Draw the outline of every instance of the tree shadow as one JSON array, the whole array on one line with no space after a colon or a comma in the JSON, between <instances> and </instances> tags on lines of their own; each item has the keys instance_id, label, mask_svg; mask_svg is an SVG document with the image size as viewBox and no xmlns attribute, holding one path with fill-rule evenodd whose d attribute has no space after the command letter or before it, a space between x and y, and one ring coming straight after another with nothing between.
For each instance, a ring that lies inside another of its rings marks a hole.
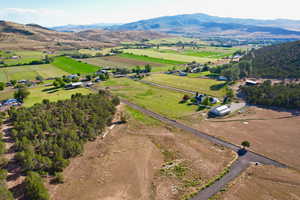
<instances>
[{"instance_id":1,"label":"tree shadow","mask_svg":"<svg viewBox=\"0 0 300 200\"><path fill-rule=\"evenodd\" d=\"M54 90L56 90L60 87L50 87L52 88L47 88L42 90L42 92L48 92Z\"/></svg>"},{"instance_id":2,"label":"tree shadow","mask_svg":"<svg viewBox=\"0 0 300 200\"><path fill-rule=\"evenodd\" d=\"M220 84L212 85L210 88L210 89L215 91L218 90L219 90L225 87L226 85L226 83L222 83Z\"/></svg>"},{"instance_id":3,"label":"tree shadow","mask_svg":"<svg viewBox=\"0 0 300 200\"><path fill-rule=\"evenodd\" d=\"M26 200L26 198L24 194L25 194L25 184L24 182L22 183L17 185L10 189L11 193L12 192L14 199L25 200Z\"/></svg>"},{"instance_id":4,"label":"tree shadow","mask_svg":"<svg viewBox=\"0 0 300 200\"><path fill-rule=\"evenodd\" d=\"M48 92L46 93L50 94L54 93L60 90L56 89Z\"/></svg>"}]
</instances>

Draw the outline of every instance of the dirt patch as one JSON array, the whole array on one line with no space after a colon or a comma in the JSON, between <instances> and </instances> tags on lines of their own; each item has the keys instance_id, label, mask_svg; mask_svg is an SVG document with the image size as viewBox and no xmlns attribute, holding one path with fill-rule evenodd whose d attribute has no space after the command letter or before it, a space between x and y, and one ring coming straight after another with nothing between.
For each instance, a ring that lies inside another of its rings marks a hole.
<instances>
[{"instance_id":1,"label":"dirt patch","mask_svg":"<svg viewBox=\"0 0 300 200\"><path fill-rule=\"evenodd\" d=\"M190 134L181 132L165 126L147 126L138 122L130 120L129 124L116 126L104 140L99 139L94 142L86 144L85 151L83 156L73 159L69 167L64 171L65 183L61 185L50 185L49 188L53 200L65 200L74 199L78 200L93 199L111 200L128 199L142 199L149 200L155 199L159 200L178 199L184 194L194 191L197 186L202 184L206 181L221 172L225 167L233 158L233 153L227 149L223 149L208 142L201 140ZM163 173L163 169L171 162L176 163Z\"/></svg>"},{"instance_id":2,"label":"dirt patch","mask_svg":"<svg viewBox=\"0 0 300 200\"><path fill-rule=\"evenodd\" d=\"M226 191L221 193L217 195L215 199L224 200L266 200L272 199L277 200L296 200L300 199L300 173L289 169L278 168L270 166L255 166L251 167L229 185Z\"/></svg>"},{"instance_id":3,"label":"dirt patch","mask_svg":"<svg viewBox=\"0 0 300 200\"><path fill-rule=\"evenodd\" d=\"M251 149L257 152L294 167L300 169L300 155L299 148L300 136L299 132L300 128L300 116L295 116L290 112L282 111L278 111L255 107L249 107L245 113L236 115L236 116L214 122L215 120L202 121L201 123L193 123L192 125L202 131L239 145L242 141L247 140L251 143Z\"/></svg>"}]
</instances>

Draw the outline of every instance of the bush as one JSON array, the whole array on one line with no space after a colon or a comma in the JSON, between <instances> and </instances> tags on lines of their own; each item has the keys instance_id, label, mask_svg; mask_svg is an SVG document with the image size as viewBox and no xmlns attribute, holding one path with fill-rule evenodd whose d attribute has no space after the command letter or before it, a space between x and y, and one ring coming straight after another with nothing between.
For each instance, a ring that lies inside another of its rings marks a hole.
<instances>
[{"instance_id":1,"label":"bush","mask_svg":"<svg viewBox=\"0 0 300 200\"><path fill-rule=\"evenodd\" d=\"M23 101L23 99L25 99L30 93L27 88L22 87L24 88L20 88L14 93L14 97L19 100Z\"/></svg>"},{"instance_id":2,"label":"bush","mask_svg":"<svg viewBox=\"0 0 300 200\"><path fill-rule=\"evenodd\" d=\"M44 185L43 181L39 174L34 172L29 172L25 180L25 195L27 199L34 200L47 200L49 199L49 195L47 190Z\"/></svg>"},{"instance_id":3,"label":"bush","mask_svg":"<svg viewBox=\"0 0 300 200\"><path fill-rule=\"evenodd\" d=\"M0 83L0 89L1 91L4 90L5 86L5 83L1 82Z\"/></svg>"}]
</instances>

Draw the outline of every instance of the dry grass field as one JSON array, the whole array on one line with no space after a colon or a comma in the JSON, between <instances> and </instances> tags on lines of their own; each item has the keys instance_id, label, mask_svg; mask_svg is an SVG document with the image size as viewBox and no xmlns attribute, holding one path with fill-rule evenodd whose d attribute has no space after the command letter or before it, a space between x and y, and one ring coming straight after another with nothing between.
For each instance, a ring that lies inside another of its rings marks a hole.
<instances>
[{"instance_id":1,"label":"dry grass field","mask_svg":"<svg viewBox=\"0 0 300 200\"><path fill-rule=\"evenodd\" d=\"M226 119L216 120L217 119L208 120L196 123L191 123L191 125L198 129L207 133L218 137L239 145L242 141L247 140L251 143L251 149L267 156L296 168L300 169L300 153L299 148L300 134L300 116L295 113L284 111L278 111L255 107L249 107L246 112Z\"/></svg>"},{"instance_id":2,"label":"dry grass field","mask_svg":"<svg viewBox=\"0 0 300 200\"><path fill-rule=\"evenodd\" d=\"M294 170L278 168L269 166L252 166L239 177L235 180L228 186L226 191L222 192L215 196L214 200L271 200L296 200L300 199L300 173Z\"/></svg>"},{"instance_id":3,"label":"dry grass field","mask_svg":"<svg viewBox=\"0 0 300 200\"><path fill-rule=\"evenodd\" d=\"M190 134L178 131L164 125L133 110L129 109L128 111L131 117L128 124L118 125L103 139L99 139L86 145L84 154L80 157L73 159L68 168L64 171L65 183L61 185L53 185L49 186L50 191L53 200L87 200L94 199L111 200L128 199L158 200L181 199L184 194L188 194L195 191L197 187L203 184L208 180L220 173L234 157L233 153L227 149L223 149L208 142L201 140Z\"/></svg>"}]
</instances>

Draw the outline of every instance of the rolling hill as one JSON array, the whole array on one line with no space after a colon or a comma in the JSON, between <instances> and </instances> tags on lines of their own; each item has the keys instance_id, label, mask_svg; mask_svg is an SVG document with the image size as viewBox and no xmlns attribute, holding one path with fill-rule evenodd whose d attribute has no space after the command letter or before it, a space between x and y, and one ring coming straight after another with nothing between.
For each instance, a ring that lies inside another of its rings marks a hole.
<instances>
[{"instance_id":1,"label":"rolling hill","mask_svg":"<svg viewBox=\"0 0 300 200\"><path fill-rule=\"evenodd\" d=\"M131 23L108 27L107 30L149 30L162 32L170 34L177 34L193 36L201 36L210 37L214 36L231 37L248 37L255 38L259 37L264 38L264 37L271 38L300 38L300 21L286 20L258 20L250 19L228 18L217 17L204 14L188 14L186 15L168 16L139 21Z\"/></svg>"},{"instance_id":2,"label":"rolling hill","mask_svg":"<svg viewBox=\"0 0 300 200\"><path fill-rule=\"evenodd\" d=\"M166 35L161 33L141 31L120 31L98 30L92 30L80 32L72 33L68 32L60 32L49 29L36 24L30 24L24 25L11 22L4 21L0 21L0 49L21 49L34 50L41 49L39 50L50 49L74 49L92 47L97 48L118 46L121 42L126 42L138 41L144 39L156 39L166 37Z\"/></svg>"}]
</instances>

